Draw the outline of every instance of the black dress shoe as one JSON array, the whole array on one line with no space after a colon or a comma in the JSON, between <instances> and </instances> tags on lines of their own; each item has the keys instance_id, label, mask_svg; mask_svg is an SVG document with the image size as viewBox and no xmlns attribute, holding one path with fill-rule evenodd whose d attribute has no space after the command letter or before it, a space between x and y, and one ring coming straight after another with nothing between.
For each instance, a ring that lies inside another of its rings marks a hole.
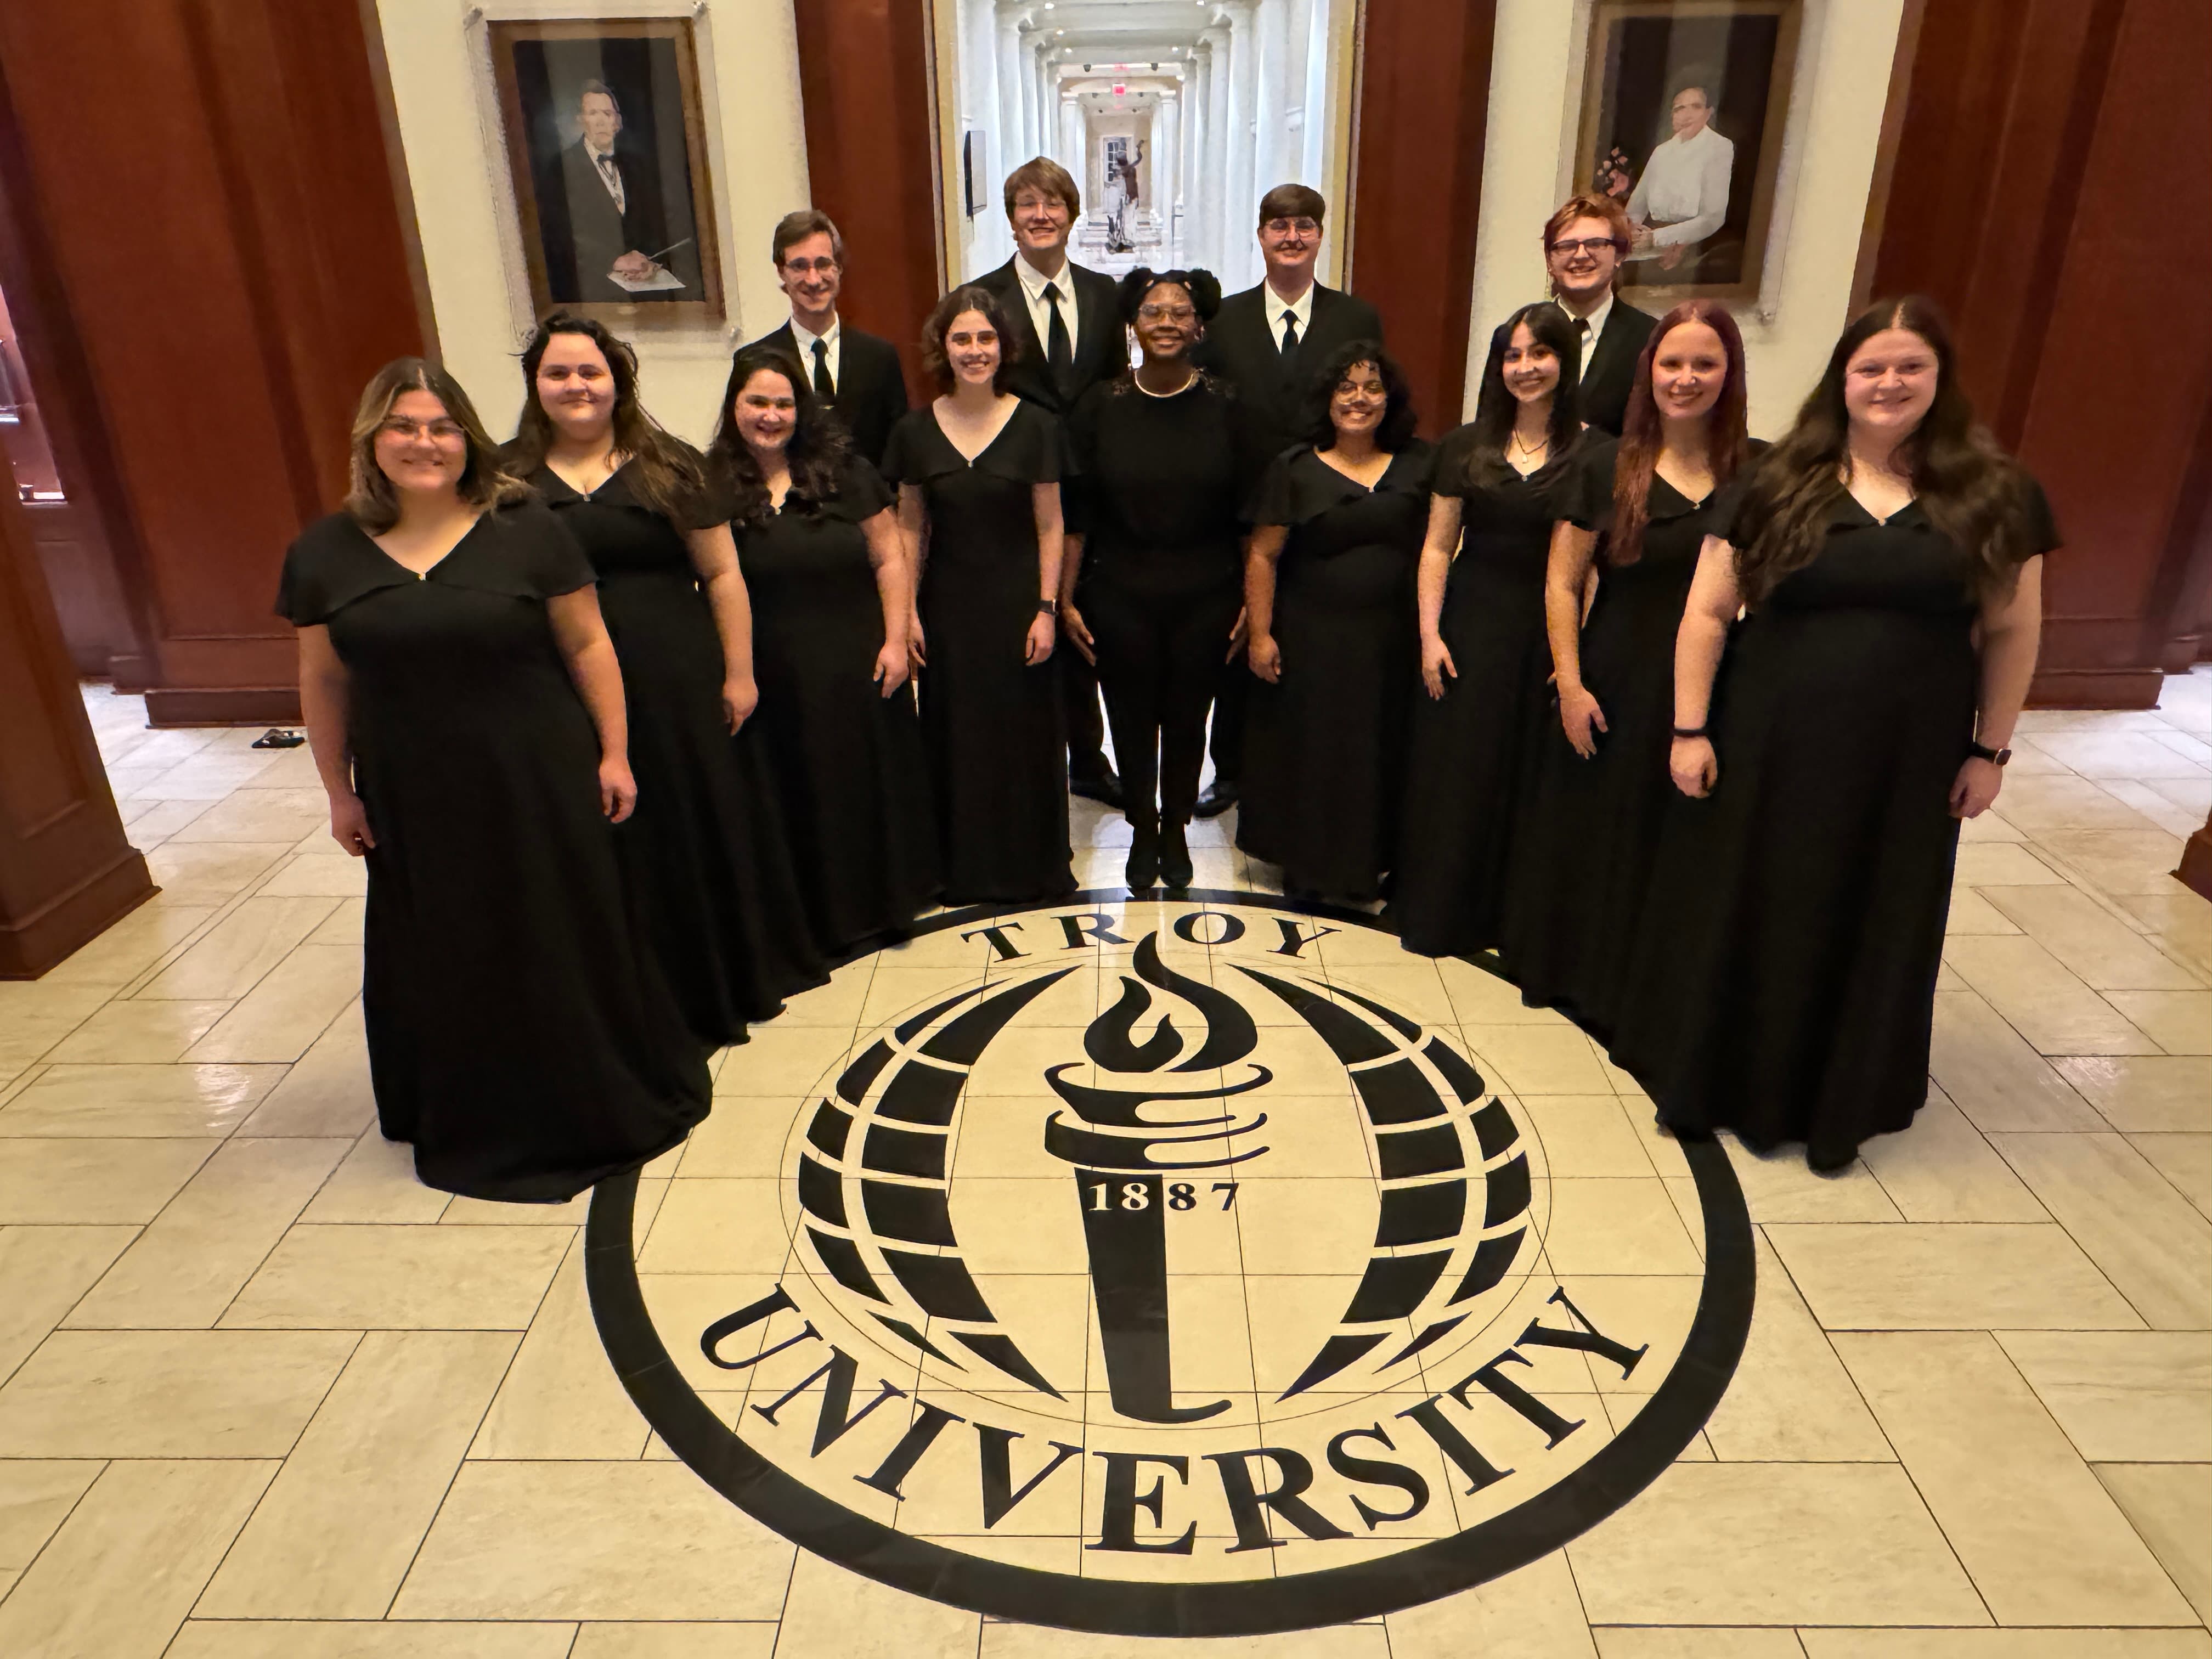
<instances>
[{"instance_id":1,"label":"black dress shoe","mask_svg":"<svg viewBox=\"0 0 2212 1659\"><path fill-rule=\"evenodd\" d=\"M1238 803L1239 794L1237 784L1217 779L1200 797L1194 809L1194 816L1201 819L1211 819L1219 816Z\"/></svg>"},{"instance_id":2,"label":"black dress shoe","mask_svg":"<svg viewBox=\"0 0 2212 1659\"><path fill-rule=\"evenodd\" d=\"M1136 826L1129 854L1125 866L1125 882L1132 892L1141 892L1153 887L1160 877L1160 842L1157 829Z\"/></svg>"},{"instance_id":3,"label":"black dress shoe","mask_svg":"<svg viewBox=\"0 0 2212 1659\"><path fill-rule=\"evenodd\" d=\"M1160 836L1158 862L1160 878L1170 889L1188 889L1194 876L1192 857L1187 846L1183 825L1164 825Z\"/></svg>"},{"instance_id":4,"label":"black dress shoe","mask_svg":"<svg viewBox=\"0 0 2212 1659\"><path fill-rule=\"evenodd\" d=\"M1119 777L1109 769L1100 775L1072 777L1069 787L1071 794L1100 803L1110 808L1119 809L1124 805L1124 794Z\"/></svg>"}]
</instances>

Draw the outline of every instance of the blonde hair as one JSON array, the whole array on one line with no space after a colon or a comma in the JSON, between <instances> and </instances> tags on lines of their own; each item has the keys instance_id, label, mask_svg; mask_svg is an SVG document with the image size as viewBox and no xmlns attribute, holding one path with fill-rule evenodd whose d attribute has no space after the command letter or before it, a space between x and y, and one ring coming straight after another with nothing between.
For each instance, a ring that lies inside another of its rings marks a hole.
<instances>
[{"instance_id":1,"label":"blonde hair","mask_svg":"<svg viewBox=\"0 0 2212 1659\"><path fill-rule=\"evenodd\" d=\"M437 398L464 434L467 459L455 489L462 500L480 507L495 507L526 495L528 486L503 469L498 455L467 395L450 374L422 357L394 359L378 371L365 387L356 412L351 432L349 490L342 506L369 534L380 534L398 522L399 509L396 490L375 460L374 442L398 397L418 390Z\"/></svg>"}]
</instances>

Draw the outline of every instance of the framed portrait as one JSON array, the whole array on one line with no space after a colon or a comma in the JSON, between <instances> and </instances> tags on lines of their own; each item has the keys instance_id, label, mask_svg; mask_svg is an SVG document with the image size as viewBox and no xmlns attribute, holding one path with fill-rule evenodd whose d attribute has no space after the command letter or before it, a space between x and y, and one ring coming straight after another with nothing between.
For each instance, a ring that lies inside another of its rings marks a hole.
<instances>
[{"instance_id":1,"label":"framed portrait","mask_svg":"<svg viewBox=\"0 0 2212 1659\"><path fill-rule=\"evenodd\" d=\"M699 76L690 18L489 21L489 44L534 314L565 307L617 325L720 322L725 314Z\"/></svg>"},{"instance_id":2,"label":"framed portrait","mask_svg":"<svg viewBox=\"0 0 2212 1659\"><path fill-rule=\"evenodd\" d=\"M1574 174L1575 189L1612 197L1624 204L1635 240L1621 270L1620 289L1632 304L1658 313L1693 296L1747 307L1759 298L1796 59L1803 0L1593 0Z\"/></svg>"}]
</instances>

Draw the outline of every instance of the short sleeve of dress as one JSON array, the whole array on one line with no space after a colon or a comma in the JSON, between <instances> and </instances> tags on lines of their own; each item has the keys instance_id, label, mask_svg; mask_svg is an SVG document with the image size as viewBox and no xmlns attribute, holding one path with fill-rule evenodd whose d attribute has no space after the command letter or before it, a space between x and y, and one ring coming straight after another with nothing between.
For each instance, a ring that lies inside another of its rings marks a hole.
<instances>
[{"instance_id":1,"label":"short sleeve of dress","mask_svg":"<svg viewBox=\"0 0 2212 1659\"><path fill-rule=\"evenodd\" d=\"M2063 545L2063 539L2040 483L2023 471L2021 477L2022 503L2027 521L2027 536L2020 556L2021 561L2052 551Z\"/></svg>"},{"instance_id":2,"label":"short sleeve of dress","mask_svg":"<svg viewBox=\"0 0 2212 1659\"><path fill-rule=\"evenodd\" d=\"M1022 477L1032 483L1059 483L1066 471L1066 441L1062 423L1048 413L1024 402L1015 410L1012 419L1020 425L1020 436L1012 447L1014 464Z\"/></svg>"},{"instance_id":3,"label":"short sleeve of dress","mask_svg":"<svg viewBox=\"0 0 2212 1659\"><path fill-rule=\"evenodd\" d=\"M345 512L328 515L304 530L286 551L275 608L278 616L300 627L323 624L345 606L378 589L413 580L411 575L385 556Z\"/></svg>"},{"instance_id":4,"label":"short sleeve of dress","mask_svg":"<svg viewBox=\"0 0 2212 1659\"><path fill-rule=\"evenodd\" d=\"M289 546L284 558L275 607L276 614L296 626L311 626L325 621L331 608L328 598L327 564L323 532L326 520L302 532Z\"/></svg>"},{"instance_id":5,"label":"short sleeve of dress","mask_svg":"<svg viewBox=\"0 0 2212 1659\"><path fill-rule=\"evenodd\" d=\"M1263 473L1245 515L1248 521L1256 526L1288 526L1297 522L1294 499L1293 461L1304 450L1304 446L1284 452L1274 458Z\"/></svg>"},{"instance_id":6,"label":"short sleeve of dress","mask_svg":"<svg viewBox=\"0 0 2212 1659\"><path fill-rule=\"evenodd\" d=\"M520 537L528 580L540 597L547 599L595 585L598 577L586 553L574 534L552 510L534 503L512 509Z\"/></svg>"},{"instance_id":7,"label":"short sleeve of dress","mask_svg":"<svg viewBox=\"0 0 2212 1659\"><path fill-rule=\"evenodd\" d=\"M729 523L735 513L734 495L727 485L726 469L714 464L688 445L681 446L682 453L697 470L701 483L684 492L670 520L681 531L709 529Z\"/></svg>"},{"instance_id":8,"label":"short sleeve of dress","mask_svg":"<svg viewBox=\"0 0 2212 1659\"><path fill-rule=\"evenodd\" d=\"M893 425L880 465L880 478L893 487L899 483L926 484L927 475L921 463L921 440L924 435L916 423L934 418L927 408L908 412Z\"/></svg>"},{"instance_id":9,"label":"short sleeve of dress","mask_svg":"<svg viewBox=\"0 0 2212 1659\"><path fill-rule=\"evenodd\" d=\"M1432 492L1437 472L1438 453L1437 447L1419 440L1414 440L1400 454L1398 465L1402 468L1407 488L1425 493Z\"/></svg>"},{"instance_id":10,"label":"short sleeve of dress","mask_svg":"<svg viewBox=\"0 0 2212 1659\"><path fill-rule=\"evenodd\" d=\"M1620 447L1616 439L1584 446L1574 461L1570 477L1564 482L1559 498L1559 517L1584 532L1597 532L1609 526L1613 506L1615 464Z\"/></svg>"},{"instance_id":11,"label":"short sleeve of dress","mask_svg":"<svg viewBox=\"0 0 2212 1659\"><path fill-rule=\"evenodd\" d=\"M1455 428L1437 443L1430 487L1432 494L1444 495L1464 495L1469 489L1468 461L1476 442L1476 430L1472 422Z\"/></svg>"},{"instance_id":12,"label":"short sleeve of dress","mask_svg":"<svg viewBox=\"0 0 2212 1659\"><path fill-rule=\"evenodd\" d=\"M877 470L860 456L848 456L836 500L822 504L821 510L827 516L854 524L861 524L896 504L896 496Z\"/></svg>"}]
</instances>

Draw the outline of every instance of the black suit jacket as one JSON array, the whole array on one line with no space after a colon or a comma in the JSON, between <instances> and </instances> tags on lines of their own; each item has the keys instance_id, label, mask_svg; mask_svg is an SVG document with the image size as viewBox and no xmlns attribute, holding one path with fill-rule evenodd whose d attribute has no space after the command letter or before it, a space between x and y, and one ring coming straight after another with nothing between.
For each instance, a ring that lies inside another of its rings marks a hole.
<instances>
[{"instance_id":1,"label":"black suit jacket","mask_svg":"<svg viewBox=\"0 0 2212 1659\"><path fill-rule=\"evenodd\" d=\"M890 342L841 323L836 396L832 403L851 434L854 451L874 466L880 465L893 426L908 411L909 403L898 351ZM775 346L794 357L811 385L813 362L800 355L789 322L752 343Z\"/></svg>"},{"instance_id":2,"label":"black suit jacket","mask_svg":"<svg viewBox=\"0 0 2212 1659\"><path fill-rule=\"evenodd\" d=\"M1636 362L1656 325L1656 317L1626 304L1616 296L1602 333L1583 366L1579 387L1580 414L1584 422L1614 436L1620 434L1633 384Z\"/></svg>"},{"instance_id":3,"label":"black suit jacket","mask_svg":"<svg viewBox=\"0 0 2212 1659\"><path fill-rule=\"evenodd\" d=\"M1064 420L1091 386L1115 378L1128 366L1127 336L1117 307L1117 284L1110 276L1068 262L1065 270L1075 290L1076 343L1071 374L1066 386L1056 386L1048 364L1046 343L1038 337L1012 259L974 283L997 296L1020 350L1011 374L1008 390Z\"/></svg>"},{"instance_id":4,"label":"black suit jacket","mask_svg":"<svg viewBox=\"0 0 2212 1659\"><path fill-rule=\"evenodd\" d=\"M1265 283L1227 297L1193 356L1200 367L1236 384L1257 454L1270 459L1308 435L1299 429L1311 377L1336 349L1357 340L1382 341L1382 323L1373 305L1347 293L1316 284L1308 328L1286 374L1278 331L1270 328L1270 318L1277 313Z\"/></svg>"},{"instance_id":5,"label":"black suit jacket","mask_svg":"<svg viewBox=\"0 0 2212 1659\"><path fill-rule=\"evenodd\" d=\"M550 297L556 302L637 302L683 296L684 289L631 294L607 275L614 261L629 251L658 256L667 245L665 216L653 167L633 153L617 147L615 166L623 182L623 205L619 210L580 142L562 149L556 165L539 180L538 202Z\"/></svg>"}]
</instances>

